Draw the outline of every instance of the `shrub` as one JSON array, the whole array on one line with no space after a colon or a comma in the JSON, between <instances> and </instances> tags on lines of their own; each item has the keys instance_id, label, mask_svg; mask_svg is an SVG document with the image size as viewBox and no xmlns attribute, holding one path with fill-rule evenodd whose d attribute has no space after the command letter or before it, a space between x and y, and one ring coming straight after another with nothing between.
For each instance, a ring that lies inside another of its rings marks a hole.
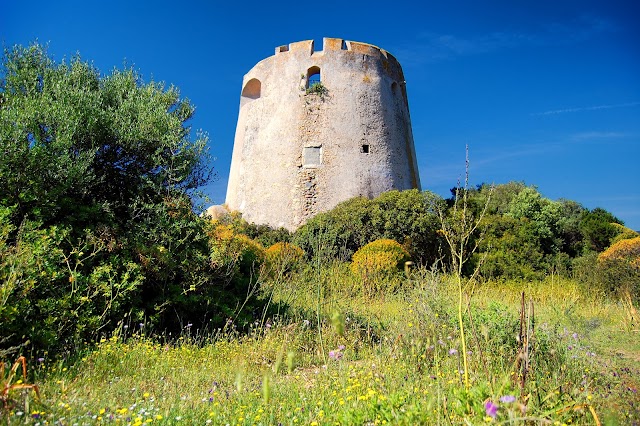
<instances>
[{"instance_id":1,"label":"shrub","mask_svg":"<svg viewBox=\"0 0 640 426\"><path fill-rule=\"evenodd\" d=\"M598 256L598 260L601 262L606 262L612 260L624 260L628 262L633 266L640 269L640 237L634 237L636 238L624 239L617 242L612 245Z\"/></svg>"},{"instance_id":2,"label":"shrub","mask_svg":"<svg viewBox=\"0 0 640 426\"><path fill-rule=\"evenodd\" d=\"M216 225L210 236L210 248L211 246L210 261L213 268L226 275L230 279L237 274L247 277L259 269L266 257L265 249L261 244L242 234L235 233L229 225Z\"/></svg>"},{"instance_id":3,"label":"shrub","mask_svg":"<svg viewBox=\"0 0 640 426\"><path fill-rule=\"evenodd\" d=\"M440 197L427 191L423 192L414 189L403 191L388 191L371 200L361 197L354 198L339 204L331 211L318 214L295 232L293 241L302 248L309 257L324 263L329 263L334 260L348 261L359 248L372 241L384 238L399 241L407 250L412 258L420 264L431 265L441 256L439 250L442 239L437 233L439 224L434 208L435 204L442 201Z\"/></svg>"},{"instance_id":4,"label":"shrub","mask_svg":"<svg viewBox=\"0 0 640 426\"><path fill-rule=\"evenodd\" d=\"M640 236L636 238L621 240L611 246L606 250L598 255L595 267L597 282L603 289L606 293L613 294L624 299L631 301L638 301L640 298Z\"/></svg>"},{"instance_id":5,"label":"shrub","mask_svg":"<svg viewBox=\"0 0 640 426\"><path fill-rule=\"evenodd\" d=\"M296 270L304 259L305 253L301 248L293 244L284 242L279 242L272 245L266 250L266 257L270 267L270 271L272 275L281 276L287 275L291 272Z\"/></svg>"},{"instance_id":6,"label":"shrub","mask_svg":"<svg viewBox=\"0 0 640 426\"><path fill-rule=\"evenodd\" d=\"M614 222L610 224L614 227L614 228L618 230L618 234L612 239L612 245L615 245L617 242L628 239L632 239L640 236L637 232L623 225Z\"/></svg>"},{"instance_id":7,"label":"shrub","mask_svg":"<svg viewBox=\"0 0 640 426\"><path fill-rule=\"evenodd\" d=\"M74 350L75 345L113 331L124 319L171 331L188 315L195 317L195 302L207 310L218 309L220 299L202 297L203 291L216 287L209 260L209 239L205 232L206 222L195 215L191 195L211 176L206 134L192 135L188 124L195 108L180 96L177 88L154 82L146 83L134 69L115 70L107 76L79 57L56 64L43 46L5 48L0 70L0 241L0 322L3 336L13 336L9 340L0 338L0 352L6 346L31 345L24 352L48 351L52 355Z\"/></svg>"},{"instance_id":8,"label":"shrub","mask_svg":"<svg viewBox=\"0 0 640 426\"><path fill-rule=\"evenodd\" d=\"M131 309L131 303L144 281L140 266L124 258L109 252L110 248L104 239L87 231L83 238L70 242L68 228L49 227L39 230L39 224L25 221L17 234L15 244L8 244L7 235L11 228L5 221L7 209L0 208L0 320L3 337L0 341L0 353L10 353L23 346L28 350L52 353L69 352L86 342L94 341L101 331L112 330Z\"/></svg>"},{"instance_id":9,"label":"shrub","mask_svg":"<svg viewBox=\"0 0 640 426\"><path fill-rule=\"evenodd\" d=\"M621 223L621 221L607 211L601 208L596 208L591 211L586 211L582 213L579 226L586 243L586 249L598 252L602 252L610 245L612 241L619 233L619 229L614 226L613 223Z\"/></svg>"},{"instance_id":10,"label":"shrub","mask_svg":"<svg viewBox=\"0 0 640 426\"><path fill-rule=\"evenodd\" d=\"M362 280L365 292L369 296L376 294L381 290L381 285L384 280L391 279L401 271L405 263L409 258L409 253L398 242L388 239L382 239L371 242L360 249L354 254L351 266L352 272Z\"/></svg>"}]
</instances>

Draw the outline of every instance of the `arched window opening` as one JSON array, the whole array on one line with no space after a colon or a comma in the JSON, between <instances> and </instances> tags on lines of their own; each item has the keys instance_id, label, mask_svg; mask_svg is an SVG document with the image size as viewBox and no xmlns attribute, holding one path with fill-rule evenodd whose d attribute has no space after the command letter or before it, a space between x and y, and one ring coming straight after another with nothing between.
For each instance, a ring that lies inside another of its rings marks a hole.
<instances>
[{"instance_id":1,"label":"arched window opening","mask_svg":"<svg viewBox=\"0 0 640 426\"><path fill-rule=\"evenodd\" d=\"M247 103L256 99L260 98L261 94L261 84L260 80L254 78L247 82L245 86L242 91L241 98L241 107Z\"/></svg>"},{"instance_id":2,"label":"arched window opening","mask_svg":"<svg viewBox=\"0 0 640 426\"><path fill-rule=\"evenodd\" d=\"M261 92L261 82L257 79L253 78L245 86L242 92L242 96L252 99L256 99L260 98Z\"/></svg>"},{"instance_id":3,"label":"arched window opening","mask_svg":"<svg viewBox=\"0 0 640 426\"><path fill-rule=\"evenodd\" d=\"M307 72L307 89L310 88L315 84L317 84L321 83L321 79L320 68L316 66L312 66L314 67L309 68Z\"/></svg>"}]
</instances>

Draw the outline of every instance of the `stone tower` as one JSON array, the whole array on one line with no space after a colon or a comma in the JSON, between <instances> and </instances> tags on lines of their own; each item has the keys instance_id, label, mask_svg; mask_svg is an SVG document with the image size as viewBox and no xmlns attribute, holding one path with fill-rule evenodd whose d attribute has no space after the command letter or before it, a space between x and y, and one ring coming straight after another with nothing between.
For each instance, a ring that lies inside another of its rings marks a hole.
<instances>
[{"instance_id":1,"label":"stone tower","mask_svg":"<svg viewBox=\"0 0 640 426\"><path fill-rule=\"evenodd\" d=\"M388 52L372 45L333 38L324 38L323 50L315 50L313 39L275 48L275 55L260 61L244 76L226 200L227 208L241 212L246 221L294 230L315 214L333 208L340 202L356 196L374 197L388 190L420 188L420 184L410 120L404 76L399 62Z\"/></svg>"}]
</instances>

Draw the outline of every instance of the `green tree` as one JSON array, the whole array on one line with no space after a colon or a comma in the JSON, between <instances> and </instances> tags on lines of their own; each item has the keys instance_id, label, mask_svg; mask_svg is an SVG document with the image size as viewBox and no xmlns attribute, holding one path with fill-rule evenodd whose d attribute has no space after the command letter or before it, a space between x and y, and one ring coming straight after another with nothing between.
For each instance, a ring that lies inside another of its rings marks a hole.
<instances>
[{"instance_id":1,"label":"green tree","mask_svg":"<svg viewBox=\"0 0 640 426\"><path fill-rule=\"evenodd\" d=\"M601 208L596 208L592 210L583 212L580 222L580 229L584 237L586 245L586 249L597 252L601 252L611 245L612 241L619 232L618 228L612 223L625 224L609 212Z\"/></svg>"},{"instance_id":2,"label":"green tree","mask_svg":"<svg viewBox=\"0 0 640 426\"><path fill-rule=\"evenodd\" d=\"M165 90L163 83L143 83L141 76L131 69L116 71L103 78L96 68L76 57L56 65L48 56L45 48L37 44L26 48L19 46L5 50L2 65L0 120L0 202L17 207L12 220L19 225L26 217L41 221L45 227L54 223L68 223L81 228L95 226L97 222L123 226L142 214L150 214L146 206L157 204L196 188L205 182L210 174L206 153L207 138L202 135L192 141L187 123L195 110L187 100L181 100L175 86Z\"/></svg>"},{"instance_id":3,"label":"green tree","mask_svg":"<svg viewBox=\"0 0 640 426\"><path fill-rule=\"evenodd\" d=\"M194 215L191 194L211 176L206 135L200 133L194 138L188 123L195 110L188 100L180 98L178 90L153 81L146 83L134 69L116 70L105 77L91 64L77 56L57 64L48 55L45 47L35 44L5 49L0 74L0 206L3 232L0 244L4 258L0 268L3 303L0 307L3 328L17 339L6 344L21 344L28 340L36 347L63 346L90 339L113 328L126 312L137 319L150 319L162 327L174 327L195 310L189 296L215 284L209 260L209 246L205 221Z\"/></svg>"},{"instance_id":4,"label":"green tree","mask_svg":"<svg viewBox=\"0 0 640 426\"><path fill-rule=\"evenodd\" d=\"M545 254L554 254L558 252L561 244L558 237L558 225L561 215L561 208L560 204L545 198L533 187L527 187L518 193L510 203L506 215L512 218L522 221L528 235L529 241L537 243Z\"/></svg>"},{"instance_id":5,"label":"green tree","mask_svg":"<svg viewBox=\"0 0 640 426\"><path fill-rule=\"evenodd\" d=\"M583 214L586 210L583 206L576 202L571 200L561 199L559 202L561 206L561 216L558 222L558 228L562 243L561 251L572 258L579 256L583 252L584 240L580 227L580 220Z\"/></svg>"}]
</instances>

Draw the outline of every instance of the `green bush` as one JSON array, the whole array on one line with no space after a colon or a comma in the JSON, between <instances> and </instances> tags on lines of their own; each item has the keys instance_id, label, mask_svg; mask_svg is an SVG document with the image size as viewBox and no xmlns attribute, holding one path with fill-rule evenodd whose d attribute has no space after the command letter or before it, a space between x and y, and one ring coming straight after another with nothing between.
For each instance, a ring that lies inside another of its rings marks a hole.
<instances>
[{"instance_id":1,"label":"green bush","mask_svg":"<svg viewBox=\"0 0 640 426\"><path fill-rule=\"evenodd\" d=\"M585 211L581 216L579 226L585 241L585 248L592 251L601 252L611 245L612 241L619 233L619 228L614 223L622 224L620 220L607 211L601 208L596 208L590 211Z\"/></svg>"},{"instance_id":2,"label":"green bush","mask_svg":"<svg viewBox=\"0 0 640 426\"><path fill-rule=\"evenodd\" d=\"M195 110L187 100L181 99L178 90L153 81L146 83L134 69L116 70L104 76L94 66L76 56L67 62L55 63L41 45L5 49L0 74L0 298L0 318L5 339L0 339L0 350L30 344L32 352L48 350L53 354L73 350L77 342L93 341L99 334L111 333L121 322L144 323L150 328L173 331L192 321L195 326L209 326L213 318L222 321L246 299L247 276L260 252L250 240L244 243L241 255L228 263L211 261L221 253L210 253L209 223L195 214L191 194L211 176L206 134L192 135L188 123ZM239 280L229 279L229 275L238 274Z\"/></svg>"},{"instance_id":3,"label":"green bush","mask_svg":"<svg viewBox=\"0 0 640 426\"><path fill-rule=\"evenodd\" d=\"M54 354L63 351L70 351L96 339L101 331L113 330L132 307L131 302L145 281L140 265L110 252L105 238L87 231L82 239L71 240L69 228L49 227L41 230L38 223L25 222L19 231L14 244L8 244L6 232L12 229L5 221L7 209L1 209L0 220L2 232L0 236L0 320L6 340L1 342L7 353L25 345L40 353L47 350Z\"/></svg>"},{"instance_id":4,"label":"green bush","mask_svg":"<svg viewBox=\"0 0 640 426\"><path fill-rule=\"evenodd\" d=\"M329 263L334 260L349 261L355 252L366 244L377 239L387 238L399 241L417 263L431 265L440 257L441 238L438 234L439 224L435 210L435 204L442 201L440 197L427 191L423 192L414 189L403 191L388 191L371 200L361 197L354 198L339 204L333 210L316 215L294 233L293 242L302 248L309 257L324 263Z\"/></svg>"}]
</instances>

